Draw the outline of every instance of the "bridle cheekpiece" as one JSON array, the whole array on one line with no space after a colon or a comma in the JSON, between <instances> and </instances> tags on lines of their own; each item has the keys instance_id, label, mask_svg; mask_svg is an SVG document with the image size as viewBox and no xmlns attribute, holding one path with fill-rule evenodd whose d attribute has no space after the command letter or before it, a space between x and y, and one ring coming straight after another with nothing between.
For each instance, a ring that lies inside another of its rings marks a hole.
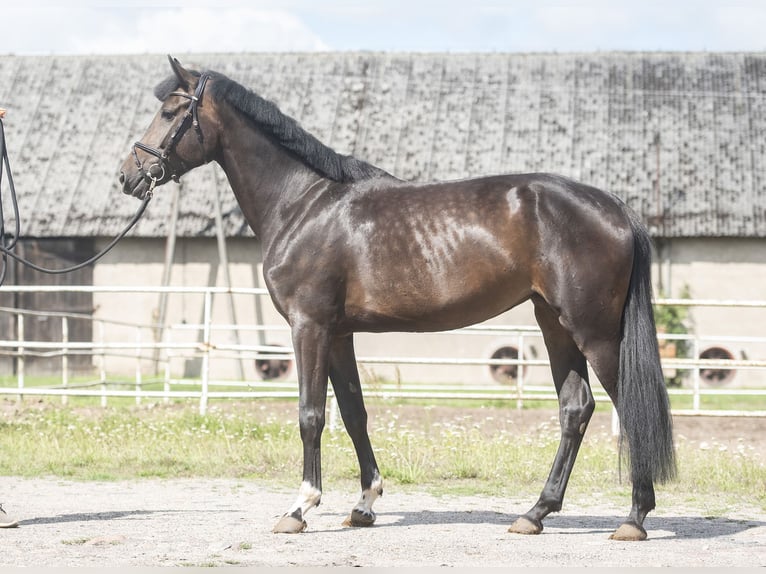
<instances>
[{"instance_id":1,"label":"bridle cheekpiece","mask_svg":"<svg viewBox=\"0 0 766 574\"><path fill-rule=\"evenodd\" d=\"M203 135L199 125L198 116L198 107L209 77L208 73L201 73L197 86L193 95L179 91L175 91L169 94L189 99L189 104L181 121L169 137L164 147L156 148L138 141L134 142L133 153L138 168L143 170L143 166L137 155L137 148L157 158L158 162L151 165L145 172L145 176L150 182L148 193L152 193L157 183L169 175L174 181L178 182L180 177L170 161L169 156L188 127L190 121L201 144L203 140ZM184 174L187 170L182 160L177 159ZM155 168L159 168L159 173L155 171Z\"/></svg>"}]
</instances>

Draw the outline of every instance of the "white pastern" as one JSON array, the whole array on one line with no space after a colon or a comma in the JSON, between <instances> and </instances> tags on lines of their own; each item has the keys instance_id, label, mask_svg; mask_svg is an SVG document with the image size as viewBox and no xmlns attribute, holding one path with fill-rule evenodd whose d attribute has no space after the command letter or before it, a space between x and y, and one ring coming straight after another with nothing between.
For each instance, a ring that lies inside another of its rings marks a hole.
<instances>
[{"instance_id":1,"label":"white pastern","mask_svg":"<svg viewBox=\"0 0 766 574\"><path fill-rule=\"evenodd\" d=\"M372 483L370 488L363 491L360 499L354 509L355 510L366 515L374 516L372 509L372 507L375 501L382 493L383 483L381 478L378 478Z\"/></svg>"},{"instance_id":2,"label":"white pastern","mask_svg":"<svg viewBox=\"0 0 766 574\"><path fill-rule=\"evenodd\" d=\"M318 505L321 498L321 491L315 488L308 482L303 482L300 488L298 497L293 505L288 512L288 515L293 513L300 508L302 517L312 508Z\"/></svg>"}]
</instances>

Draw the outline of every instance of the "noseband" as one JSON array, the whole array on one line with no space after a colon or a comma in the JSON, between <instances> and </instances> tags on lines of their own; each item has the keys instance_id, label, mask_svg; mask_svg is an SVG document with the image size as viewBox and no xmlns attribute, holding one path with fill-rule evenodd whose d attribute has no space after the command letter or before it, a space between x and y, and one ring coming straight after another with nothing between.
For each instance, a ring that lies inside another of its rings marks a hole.
<instances>
[{"instance_id":1,"label":"noseband","mask_svg":"<svg viewBox=\"0 0 766 574\"><path fill-rule=\"evenodd\" d=\"M200 142L202 144L203 138L198 119L198 106L209 78L208 73L203 73L200 77L197 86L193 95L178 91L168 94L186 98L190 100L186 111L181 121L169 137L164 148L156 148L145 144L139 141L135 142L133 148L133 153L138 169L144 169L136 151L139 149L157 158L158 162L151 165L145 172L145 177L150 180L149 194L151 193L156 185L168 175L175 181L179 181L179 176L169 160L169 156L188 127L190 120ZM188 171L182 160L178 159L183 172ZM155 172L155 168L159 168L159 173Z\"/></svg>"}]
</instances>

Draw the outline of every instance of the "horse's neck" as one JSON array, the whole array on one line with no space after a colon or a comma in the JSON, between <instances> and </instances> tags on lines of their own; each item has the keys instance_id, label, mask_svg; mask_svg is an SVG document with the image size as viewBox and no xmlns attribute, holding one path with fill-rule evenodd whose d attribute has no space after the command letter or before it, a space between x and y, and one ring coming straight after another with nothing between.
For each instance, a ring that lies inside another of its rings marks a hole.
<instances>
[{"instance_id":1,"label":"horse's neck","mask_svg":"<svg viewBox=\"0 0 766 574\"><path fill-rule=\"evenodd\" d=\"M261 134L250 125L242 121L235 121L233 129L228 126L221 137L221 151L217 160L226 174L245 218L257 236L265 243L278 228L284 206L293 202L321 179L316 173L293 157L285 150Z\"/></svg>"}]
</instances>

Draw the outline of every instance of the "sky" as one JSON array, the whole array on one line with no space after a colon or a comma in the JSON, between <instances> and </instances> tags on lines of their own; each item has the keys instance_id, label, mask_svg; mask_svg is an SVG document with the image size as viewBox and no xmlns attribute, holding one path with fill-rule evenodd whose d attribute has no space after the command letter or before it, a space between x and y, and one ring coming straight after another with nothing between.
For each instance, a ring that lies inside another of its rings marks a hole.
<instances>
[{"instance_id":1,"label":"sky","mask_svg":"<svg viewBox=\"0 0 766 574\"><path fill-rule=\"evenodd\" d=\"M289 51L487 52L658 51L766 51L766 0L303 0L162 0L155 2L144 0L28 0L2 4L0 11L0 55L111 54Z\"/></svg>"}]
</instances>

